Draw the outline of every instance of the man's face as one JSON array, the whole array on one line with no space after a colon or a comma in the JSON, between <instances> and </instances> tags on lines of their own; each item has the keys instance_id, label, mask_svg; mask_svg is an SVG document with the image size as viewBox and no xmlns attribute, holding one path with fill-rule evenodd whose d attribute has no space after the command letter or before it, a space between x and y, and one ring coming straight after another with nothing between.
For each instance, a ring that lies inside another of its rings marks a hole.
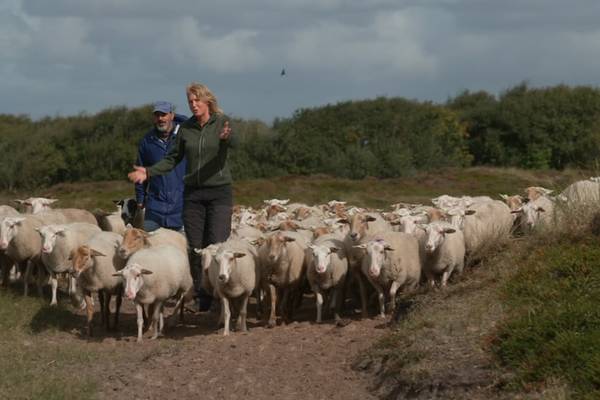
<instances>
[{"instance_id":1,"label":"man's face","mask_svg":"<svg viewBox=\"0 0 600 400\"><path fill-rule=\"evenodd\" d=\"M174 118L174 112L168 113L163 113L159 111L153 112L154 120L154 124L157 130L161 132L166 133L170 132L172 128L172 122Z\"/></svg>"}]
</instances>

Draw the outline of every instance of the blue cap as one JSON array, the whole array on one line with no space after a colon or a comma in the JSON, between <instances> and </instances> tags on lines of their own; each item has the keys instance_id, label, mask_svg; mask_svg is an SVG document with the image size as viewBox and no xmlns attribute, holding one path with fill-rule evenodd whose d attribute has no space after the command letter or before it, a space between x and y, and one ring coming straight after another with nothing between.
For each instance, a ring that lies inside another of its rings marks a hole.
<instances>
[{"instance_id":1,"label":"blue cap","mask_svg":"<svg viewBox=\"0 0 600 400\"><path fill-rule=\"evenodd\" d=\"M153 112L170 113L174 111L174 107L172 103L165 101L158 101L154 103Z\"/></svg>"}]
</instances>

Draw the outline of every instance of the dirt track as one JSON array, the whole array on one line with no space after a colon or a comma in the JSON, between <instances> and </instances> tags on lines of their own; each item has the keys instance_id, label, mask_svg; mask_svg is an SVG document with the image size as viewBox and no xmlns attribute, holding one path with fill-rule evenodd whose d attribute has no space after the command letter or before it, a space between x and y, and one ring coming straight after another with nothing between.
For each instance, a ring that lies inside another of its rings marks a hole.
<instances>
[{"instance_id":1,"label":"dirt track","mask_svg":"<svg viewBox=\"0 0 600 400\"><path fill-rule=\"evenodd\" d=\"M345 327L336 327L331 321L318 325L312 322L314 307L311 298L306 298L300 317L301 321L271 329L265 328L249 317L249 333L234 332L228 337L222 336L222 331L215 331L215 316L207 313L198 315L186 314L186 323L171 329L164 338L136 343L136 325L132 307L124 302L125 309L119 333L107 335L102 328L98 328L98 336L87 343L94 352L101 355L99 363L95 363L91 371L100 383L100 399L234 399L238 398L265 399L370 399L375 397L370 394L368 376L352 370L351 365L358 353L367 348L386 331L380 319L354 320ZM86 339L65 331L65 341Z\"/></svg>"}]
</instances>

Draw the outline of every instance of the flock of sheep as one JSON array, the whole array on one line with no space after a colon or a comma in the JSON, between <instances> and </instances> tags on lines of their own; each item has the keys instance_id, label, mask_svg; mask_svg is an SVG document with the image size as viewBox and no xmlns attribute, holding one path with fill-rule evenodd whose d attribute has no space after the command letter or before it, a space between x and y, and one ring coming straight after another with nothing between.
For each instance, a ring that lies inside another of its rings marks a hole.
<instances>
[{"instance_id":1,"label":"flock of sheep","mask_svg":"<svg viewBox=\"0 0 600 400\"><path fill-rule=\"evenodd\" d=\"M597 204L600 200L600 178L591 178L573 183L557 196L552 197L549 190L539 187L528 187L523 195L501 195L503 201L484 196L442 196L432 199L432 205L395 204L387 211L362 209L337 200L314 206L275 199L267 200L262 208L234 207L231 237L225 242L194 250L202 259L202 286L221 303L220 323L224 326L223 335L229 335L231 320L236 321L242 331L247 330L246 318L249 299L254 296L258 313L268 327L275 327L278 317L288 323L308 290L314 292L317 324L323 320L323 304L327 305L337 323L342 323L341 312L349 297L359 300L363 318L368 316L369 291L378 299L380 318L393 313L397 294L409 294L422 284L444 288L453 274L461 274L467 260L478 260L490 246L505 243L515 231L526 232L550 228L559 221L558 210L574 205ZM165 322L172 322L178 311L183 319L184 305L194 293L185 235L164 228L149 233L133 226L142 222L130 215L127 200L118 202L114 213L94 213L79 209L51 209L54 199L30 198L18 201L21 211L5 205L0 207L0 262L3 284L19 279L23 280L25 296L34 274L40 296L43 286L49 282L52 288L51 306L57 304L58 277L67 276L68 291L76 306L87 309L87 335L93 335L94 293L97 293L102 322L109 329L111 297L117 298L113 326L117 324L123 295L135 303L137 315L137 340L141 341L147 313L152 339L162 334ZM166 301L175 299L170 319L164 319Z\"/></svg>"}]
</instances>

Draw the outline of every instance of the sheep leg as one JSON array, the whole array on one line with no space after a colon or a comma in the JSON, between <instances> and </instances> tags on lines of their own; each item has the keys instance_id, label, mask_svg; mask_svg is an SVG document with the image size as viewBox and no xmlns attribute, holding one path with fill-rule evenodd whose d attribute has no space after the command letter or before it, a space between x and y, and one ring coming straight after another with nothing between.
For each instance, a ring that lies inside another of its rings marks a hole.
<instances>
[{"instance_id":1,"label":"sheep leg","mask_svg":"<svg viewBox=\"0 0 600 400\"><path fill-rule=\"evenodd\" d=\"M137 323L137 341L138 343L142 342L142 335L144 323L143 312L144 314L143 305L139 303L136 303Z\"/></svg>"},{"instance_id":2,"label":"sheep leg","mask_svg":"<svg viewBox=\"0 0 600 400\"><path fill-rule=\"evenodd\" d=\"M0 254L0 265L2 269L2 284L4 287L8 287L10 282L10 278L11 272L14 266L14 264L10 258L4 254Z\"/></svg>"},{"instance_id":3,"label":"sheep leg","mask_svg":"<svg viewBox=\"0 0 600 400\"><path fill-rule=\"evenodd\" d=\"M316 304L317 314L316 319L316 323L321 323L322 321L322 314L323 296L320 290L317 285L312 285L312 289L315 294Z\"/></svg>"},{"instance_id":4,"label":"sheep leg","mask_svg":"<svg viewBox=\"0 0 600 400\"><path fill-rule=\"evenodd\" d=\"M169 326L175 326L175 323L171 322L174 321L178 310L179 310L180 314L180 319L182 323L183 321L183 313L184 303L185 293L181 293L173 309L173 313L171 315L168 319Z\"/></svg>"},{"instance_id":5,"label":"sheep leg","mask_svg":"<svg viewBox=\"0 0 600 400\"><path fill-rule=\"evenodd\" d=\"M119 319L119 315L122 302L122 294L120 290L116 295L116 305L114 318L114 322L113 329L116 330L118 325Z\"/></svg>"},{"instance_id":6,"label":"sheep leg","mask_svg":"<svg viewBox=\"0 0 600 400\"><path fill-rule=\"evenodd\" d=\"M276 287L272 284L269 284L270 301L271 305L270 313L268 323L268 328L272 328L276 326L276 315L277 295L277 291Z\"/></svg>"},{"instance_id":7,"label":"sheep leg","mask_svg":"<svg viewBox=\"0 0 600 400\"><path fill-rule=\"evenodd\" d=\"M450 276L450 273L447 268L443 273L442 276L441 283L441 287L444 288L447 286L447 282Z\"/></svg>"},{"instance_id":8,"label":"sheep leg","mask_svg":"<svg viewBox=\"0 0 600 400\"><path fill-rule=\"evenodd\" d=\"M38 295L41 299L43 296L43 286L49 283L49 277L50 275L46 268L43 264L39 264L35 263L34 267L38 267L36 269L36 283ZM46 273L48 273L48 276L46 276Z\"/></svg>"},{"instance_id":9,"label":"sheep leg","mask_svg":"<svg viewBox=\"0 0 600 400\"><path fill-rule=\"evenodd\" d=\"M290 300L290 296L291 288L287 288L283 290L283 295L281 301L281 314L283 318L283 322L286 324L290 323L290 305L289 303L293 300Z\"/></svg>"},{"instance_id":10,"label":"sheep leg","mask_svg":"<svg viewBox=\"0 0 600 400\"><path fill-rule=\"evenodd\" d=\"M164 303L161 303L160 308L158 323L157 337L158 335L162 336L163 335L164 323Z\"/></svg>"},{"instance_id":11,"label":"sheep leg","mask_svg":"<svg viewBox=\"0 0 600 400\"><path fill-rule=\"evenodd\" d=\"M231 313L229 301L225 296L220 297L222 301L222 305L224 320L224 328L223 335L225 336L229 335L230 331L230 325Z\"/></svg>"},{"instance_id":12,"label":"sheep leg","mask_svg":"<svg viewBox=\"0 0 600 400\"><path fill-rule=\"evenodd\" d=\"M399 290L400 285L397 281L393 281L390 288L389 292L390 298L390 308L391 314L393 317L395 309L396 305L396 295L398 288Z\"/></svg>"},{"instance_id":13,"label":"sheep leg","mask_svg":"<svg viewBox=\"0 0 600 400\"><path fill-rule=\"evenodd\" d=\"M27 262L23 280L24 282L24 296L28 297L28 287L32 272L32 264L31 260L28 260Z\"/></svg>"},{"instance_id":14,"label":"sheep leg","mask_svg":"<svg viewBox=\"0 0 600 400\"><path fill-rule=\"evenodd\" d=\"M91 291L84 291L84 299L86 307L86 319L87 333L88 337L93 337L93 326L94 304Z\"/></svg>"},{"instance_id":15,"label":"sheep leg","mask_svg":"<svg viewBox=\"0 0 600 400\"><path fill-rule=\"evenodd\" d=\"M55 273L51 273L50 277L50 281L52 290L52 296L50 305L52 306L56 306L57 304L57 297L58 281L57 277Z\"/></svg>"},{"instance_id":16,"label":"sheep leg","mask_svg":"<svg viewBox=\"0 0 600 400\"><path fill-rule=\"evenodd\" d=\"M247 327L247 309L248 301L250 294L251 293L245 293L242 297L240 301L240 308L239 315L241 324L241 331L245 332L248 330Z\"/></svg>"},{"instance_id":17,"label":"sheep leg","mask_svg":"<svg viewBox=\"0 0 600 400\"><path fill-rule=\"evenodd\" d=\"M341 321L340 313L341 313L342 304L341 297L342 293L339 287L335 286L332 290L331 297L331 302L330 307L334 315L334 319L336 323L340 321Z\"/></svg>"},{"instance_id":18,"label":"sheep leg","mask_svg":"<svg viewBox=\"0 0 600 400\"><path fill-rule=\"evenodd\" d=\"M361 314L362 318L366 318L368 317L367 306L367 299L366 290L363 279L360 275L360 271L357 271L355 277L358 282L361 302Z\"/></svg>"},{"instance_id":19,"label":"sheep leg","mask_svg":"<svg viewBox=\"0 0 600 400\"><path fill-rule=\"evenodd\" d=\"M101 320L101 324L106 327L106 320L107 316L105 314L105 310L104 305L106 298L107 295L104 290L99 290L98 292L98 296L100 307Z\"/></svg>"}]
</instances>

